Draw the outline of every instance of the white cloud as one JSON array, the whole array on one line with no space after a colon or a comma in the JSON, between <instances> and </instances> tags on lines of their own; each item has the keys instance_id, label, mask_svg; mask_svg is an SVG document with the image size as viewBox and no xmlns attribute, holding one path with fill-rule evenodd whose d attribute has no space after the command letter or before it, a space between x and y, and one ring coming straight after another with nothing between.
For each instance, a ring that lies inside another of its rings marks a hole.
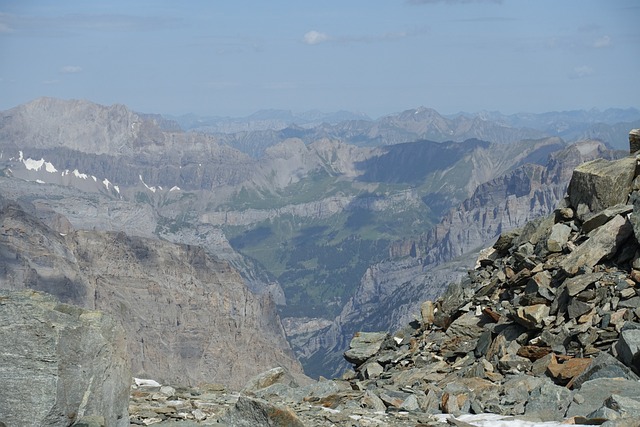
<instances>
[{"instance_id":1,"label":"white cloud","mask_svg":"<svg viewBox=\"0 0 640 427\"><path fill-rule=\"evenodd\" d=\"M64 74L69 74L80 73L82 70L83 69L79 66L72 65L68 65L63 67L59 71Z\"/></svg>"},{"instance_id":2,"label":"white cloud","mask_svg":"<svg viewBox=\"0 0 640 427\"><path fill-rule=\"evenodd\" d=\"M606 35L599 38L593 43L593 47L596 48L602 48L607 47L611 45L611 38Z\"/></svg>"},{"instance_id":3,"label":"white cloud","mask_svg":"<svg viewBox=\"0 0 640 427\"><path fill-rule=\"evenodd\" d=\"M318 44L329 40L331 38L326 34L313 30L306 33L303 38L304 43L311 45Z\"/></svg>"},{"instance_id":4,"label":"white cloud","mask_svg":"<svg viewBox=\"0 0 640 427\"><path fill-rule=\"evenodd\" d=\"M569 78L574 79L578 79L587 77L593 75L596 71L591 67L584 65L582 66L575 67L573 71L569 74Z\"/></svg>"}]
</instances>

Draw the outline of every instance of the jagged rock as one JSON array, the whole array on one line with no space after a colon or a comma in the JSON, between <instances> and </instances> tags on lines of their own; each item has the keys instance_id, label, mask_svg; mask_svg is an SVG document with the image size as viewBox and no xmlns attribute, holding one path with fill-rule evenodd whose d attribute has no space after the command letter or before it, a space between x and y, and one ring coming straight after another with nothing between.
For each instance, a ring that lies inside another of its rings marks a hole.
<instances>
[{"instance_id":1,"label":"jagged rock","mask_svg":"<svg viewBox=\"0 0 640 427\"><path fill-rule=\"evenodd\" d=\"M542 322L544 318L548 316L550 312L550 307L544 304L537 304L531 306L519 307L516 312L517 315L516 320L524 326L530 328L538 328L542 326Z\"/></svg>"},{"instance_id":2,"label":"jagged rock","mask_svg":"<svg viewBox=\"0 0 640 427\"><path fill-rule=\"evenodd\" d=\"M511 247L515 239L520 236L522 230L518 229L514 229L503 233L499 236L497 240L493 246L499 253L505 254Z\"/></svg>"},{"instance_id":3,"label":"jagged rock","mask_svg":"<svg viewBox=\"0 0 640 427\"><path fill-rule=\"evenodd\" d=\"M617 349L619 359L626 365L630 367L636 371L636 373L640 372L640 329L630 329L624 330L621 331L620 338L616 345L616 351Z\"/></svg>"},{"instance_id":4,"label":"jagged rock","mask_svg":"<svg viewBox=\"0 0 640 427\"><path fill-rule=\"evenodd\" d=\"M632 397L621 396L616 394L612 394L604 403L605 407L612 409L619 413L620 418L640 419L640 397L636 396L632 398Z\"/></svg>"},{"instance_id":5,"label":"jagged rock","mask_svg":"<svg viewBox=\"0 0 640 427\"><path fill-rule=\"evenodd\" d=\"M625 216L633 211L633 205L620 204L615 206L608 208L594 215L585 221L582 226L582 232L586 234L599 227L603 225L617 215Z\"/></svg>"},{"instance_id":6,"label":"jagged rock","mask_svg":"<svg viewBox=\"0 0 640 427\"><path fill-rule=\"evenodd\" d=\"M9 425L68 425L87 416L102 417L107 426L129 426L128 411L128 400L131 377L124 332L120 326L108 316L98 311L90 311L58 302L55 298L45 294L28 291L14 292L0 291L0 340L2 347L0 354L0 376L3 384L0 388L0 418Z\"/></svg>"},{"instance_id":7,"label":"jagged rock","mask_svg":"<svg viewBox=\"0 0 640 427\"><path fill-rule=\"evenodd\" d=\"M349 350L345 352L344 356L346 360L353 364L360 365L377 352L388 335L387 333L375 332L358 332L351 341Z\"/></svg>"},{"instance_id":8,"label":"jagged rock","mask_svg":"<svg viewBox=\"0 0 640 427\"><path fill-rule=\"evenodd\" d=\"M362 398L360 402L363 406L377 412L383 412L386 410L386 406L384 402L373 392L371 390L367 390Z\"/></svg>"},{"instance_id":9,"label":"jagged rock","mask_svg":"<svg viewBox=\"0 0 640 427\"><path fill-rule=\"evenodd\" d=\"M574 297L585 289L590 285L601 279L603 275L602 273L592 273L588 274L583 274L575 277L569 278L562 283L566 286L567 292L570 297Z\"/></svg>"},{"instance_id":10,"label":"jagged rock","mask_svg":"<svg viewBox=\"0 0 640 427\"><path fill-rule=\"evenodd\" d=\"M259 399L253 399L248 397L240 396L234 407L221 418L220 424L232 427L253 427L258 426L281 427L304 427L304 425L292 410L288 408L272 404L266 401Z\"/></svg>"},{"instance_id":11,"label":"jagged rock","mask_svg":"<svg viewBox=\"0 0 640 427\"><path fill-rule=\"evenodd\" d=\"M569 198L572 206L577 210L580 216L582 205L587 207L589 212L599 212L614 205L626 203L631 190L636 168L636 157L627 157L616 161L610 161L599 159L582 164L574 170L568 189Z\"/></svg>"},{"instance_id":12,"label":"jagged rock","mask_svg":"<svg viewBox=\"0 0 640 427\"><path fill-rule=\"evenodd\" d=\"M578 416L587 416L601 407L603 402L614 394L626 397L637 398L640 394L640 383L637 381L632 381L620 378L599 378L584 382L581 386L575 393L581 396L581 399L574 399L567 412L567 417Z\"/></svg>"},{"instance_id":13,"label":"jagged rock","mask_svg":"<svg viewBox=\"0 0 640 427\"><path fill-rule=\"evenodd\" d=\"M571 298L567 306L567 312L569 319L575 319L584 314L588 312L594 308L594 304L589 303L581 301L576 298Z\"/></svg>"},{"instance_id":14,"label":"jagged rock","mask_svg":"<svg viewBox=\"0 0 640 427\"><path fill-rule=\"evenodd\" d=\"M86 416L73 423L71 427L106 427L104 417L100 416Z\"/></svg>"},{"instance_id":15,"label":"jagged rock","mask_svg":"<svg viewBox=\"0 0 640 427\"><path fill-rule=\"evenodd\" d=\"M561 264L561 267L570 275L575 275L579 269L584 267L593 268L599 261L605 257L612 256L620 246L632 233L633 229L630 222L622 216L618 215L601 227L593 231L589 239L580 245L577 249L567 256Z\"/></svg>"},{"instance_id":16,"label":"jagged rock","mask_svg":"<svg viewBox=\"0 0 640 427\"><path fill-rule=\"evenodd\" d=\"M526 405L525 412L527 416L538 418L543 421L558 421L563 419L571 402L572 393L565 388L554 384L549 381L545 381L540 387L535 389L531 392L530 397Z\"/></svg>"},{"instance_id":17,"label":"jagged rock","mask_svg":"<svg viewBox=\"0 0 640 427\"><path fill-rule=\"evenodd\" d=\"M250 379L242 390L243 393L251 393L275 384L283 384L289 387L297 387L299 386L294 377L284 368L280 367L276 367L255 376Z\"/></svg>"},{"instance_id":18,"label":"jagged rock","mask_svg":"<svg viewBox=\"0 0 640 427\"><path fill-rule=\"evenodd\" d=\"M547 367L548 374L558 383L566 384L576 377L582 374L588 368L592 361L592 359L584 358L570 358L565 360L561 363L557 363L557 358L553 354L551 362Z\"/></svg>"},{"instance_id":19,"label":"jagged rock","mask_svg":"<svg viewBox=\"0 0 640 427\"><path fill-rule=\"evenodd\" d=\"M571 228L564 224L560 223L555 225L551 228L551 232L549 237L547 240L547 249L551 252L562 252L567 242L571 232Z\"/></svg>"}]
</instances>

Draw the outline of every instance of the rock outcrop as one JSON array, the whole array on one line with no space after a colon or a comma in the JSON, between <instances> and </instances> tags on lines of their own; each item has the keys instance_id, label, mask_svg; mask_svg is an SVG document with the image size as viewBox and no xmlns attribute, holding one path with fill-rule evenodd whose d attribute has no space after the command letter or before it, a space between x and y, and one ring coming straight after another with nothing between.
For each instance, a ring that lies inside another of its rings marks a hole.
<instances>
[{"instance_id":1,"label":"rock outcrop","mask_svg":"<svg viewBox=\"0 0 640 427\"><path fill-rule=\"evenodd\" d=\"M10 292L2 290L0 294L0 381L0 423L9 426L43 425L52 426L66 426L90 418L101 421L99 425L124 427L129 426L128 406L131 375L125 334L120 324L101 312L84 310L75 306L60 303L49 295L32 291Z\"/></svg>"},{"instance_id":2,"label":"rock outcrop","mask_svg":"<svg viewBox=\"0 0 640 427\"><path fill-rule=\"evenodd\" d=\"M230 387L240 388L252 375L275 366L284 366L297 375L302 372L289 347L274 304L269 295L254 295L244 284L238 272L227 263L207 255L202 248L110 232L75 231L63 236L46 226L15 203L5 201L0 212L0 289L24 290L34 289L50 293L66 302L108 313L123 326L128 338L127 347L134 374L187 385L202 382L221 382Z\"/></svg>"}]
</instances>

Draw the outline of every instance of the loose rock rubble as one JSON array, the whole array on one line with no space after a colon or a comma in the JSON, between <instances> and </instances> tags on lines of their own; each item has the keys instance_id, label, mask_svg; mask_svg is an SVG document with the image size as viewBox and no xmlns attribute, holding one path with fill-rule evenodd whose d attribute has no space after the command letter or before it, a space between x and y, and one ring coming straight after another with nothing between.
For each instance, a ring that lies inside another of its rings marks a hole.
<instances>
[{"instance_id":1,"label":"loose rock rubble","mask_svg":"<svg viewBox=\"0 0 640 427\"><path fill-rule=\"evenodd\" d=\"M573 176L565 202L551 216L527 224L524 228L503 233L493 247L482 252L476 267L463 282L451 285L441 299L422 303L420 318L393 334L382 332L363 332L355 335L344 357L355 367L340 379L324 380L300 387L281 367L267 372L249 382L240 394L227 393L221 387L209 386L191 390L152 386L134 386L130 411L133 425L166 424L180 420L181 425L209 424L235 426L254 425L287 426L471 426L458 418L464 414L490 413L538 422L568 420L576 424L612 426L640 426L640 206L639 158L632 156L615 162L600 160L582 165ZM440 414L454 416L446 421Z\"/></svg>"}]
</instances>

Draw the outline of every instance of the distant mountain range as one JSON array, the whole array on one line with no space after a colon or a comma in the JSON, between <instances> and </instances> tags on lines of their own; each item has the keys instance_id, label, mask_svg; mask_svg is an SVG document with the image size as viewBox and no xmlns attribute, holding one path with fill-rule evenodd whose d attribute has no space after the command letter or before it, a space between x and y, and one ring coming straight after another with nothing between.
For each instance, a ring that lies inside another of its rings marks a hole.
<instances>
[{"instance_id":1,"label":"distant mountain range","mask_svg":"<svg viewBox=\"0 0 640 427\"><path fill-rule=\"evenodd\" d=\"M325 374L355 329L392 328L411 315L418 298L437 294L472 258L466 255L501 232L537 215L546 214L563 197L570 169L589 158L618 156L610 147L627 147L628 130L640 126L638 110L615 110L561 113L517 117L489 113L446 117L431 109L421 107L374 120L350 113L294 115L290 112L268 111L241 119L224 119L215 132L196 126L183 130L187 123L198 124L198 117L176 120L155 114L137 113L122 105L104 106L85 101L42 98L0 113L0 195L23 208L60 235L85 230L103 233L125 233L134 246L156 247L155 239L202 249L211 259L228 262L240 283L233 285L267 299L260 313L236 313L230 322L270 328L270 336L283 336L272 303L276 303L290 342L310 374ZM563 131L580 142L557 136L560 122L568 123ZM51 273L38 265L33 274ZM21 250L14 239L11 253ZM173 247L165 251L182 253Z\"/></svg>"}]
</instances>

